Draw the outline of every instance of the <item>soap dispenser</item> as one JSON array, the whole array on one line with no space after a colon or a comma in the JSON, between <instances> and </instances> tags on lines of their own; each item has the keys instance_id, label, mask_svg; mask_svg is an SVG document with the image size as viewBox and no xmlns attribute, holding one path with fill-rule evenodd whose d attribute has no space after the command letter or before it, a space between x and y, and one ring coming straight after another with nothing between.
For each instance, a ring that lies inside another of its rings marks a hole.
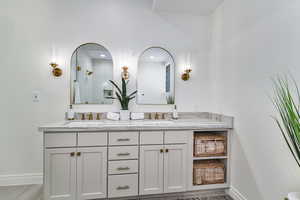
<instances>
[{"instance_id":1,"label":"soap dispenser","mask_svg":"<svg viewBox=\"0 0 300 200\"><path fill-rule=\"evenodd\" d=\"M67 113L67 119L70 120L74 120L75 118L75 113L74 113L72 105L70 105Z\"/></svg>"},{"instance_id":2,"label":"soap dispenser","mask_svg":"<svg viewBox=\"0 0 300 200\"><path fill-rule=\"evenodd\" d=\"M178 116L177 107L175 104L174 107L173 114L172 115L173 119L178 119Z\"/></svg>"}]
</instances>

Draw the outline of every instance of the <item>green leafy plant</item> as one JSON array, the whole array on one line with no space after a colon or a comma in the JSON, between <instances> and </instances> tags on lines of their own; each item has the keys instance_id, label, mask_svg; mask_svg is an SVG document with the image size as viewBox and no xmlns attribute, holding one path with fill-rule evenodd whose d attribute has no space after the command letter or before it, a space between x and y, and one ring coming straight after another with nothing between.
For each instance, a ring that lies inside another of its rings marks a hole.
<instances>
[{"instance_id":1,"label":"green leafy plant","mask_svg":"<svg viewBox=\"0 0 300 200\"><path fill-rule=\"evenodd\" d=\"M293 87L290 87L290 83L287 78L278 77L275 79L273 79L274 87L274 94L273 102L275 107L279 114L280 119L274 117L275 120L289 148L297 163L300 166L300 114L299 110L300 106L299 101L300 103L300 95L298 87L294 79L293 80ZM294 91L296 94L294 97L292 94Z\"/></svg>"},{"instance_id":2,"label":"green leafy plant","mask_svg":"<svg viewBox=\"0 0 300 200\"><path fill-rule=\"evenodd\" d=\"M170 95L171 96L167 96L166 98L167 102L167 104L174 104L175 102L175 98L174 97Z\"/></svg>"},{"instance_id":3,"label":"green leafy plant","mask_svg":"<svg viewBox=\"0 0 300 200\"><path fill-rule=\"evenodd\" d=\"M118 99L121 105L123 111L124 110L128 110L128 106L130 101L134 98L136 97L134 96L137 92L137 90L128 95L127 94L127 86L129 81L125 81L124 77L123 79L122 77L122 84L121 89L114 81L110 80L110 81L114 86L117 90L115 93L117 97L109 97L112 99Z\"/></svg>"}]
</instances>

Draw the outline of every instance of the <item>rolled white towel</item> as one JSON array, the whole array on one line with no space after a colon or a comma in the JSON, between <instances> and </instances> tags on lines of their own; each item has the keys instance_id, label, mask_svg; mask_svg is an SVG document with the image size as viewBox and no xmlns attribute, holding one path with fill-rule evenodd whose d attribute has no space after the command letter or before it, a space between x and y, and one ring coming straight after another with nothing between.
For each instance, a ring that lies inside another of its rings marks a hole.
<instances>
[{"instance_id":1,"label":"rolled white towel","mask_svg":"<svg viewBox=\"0 0 300 200\"><path fill-rule=\"evenodd\" d=\"M134 120L141 120L145 119L145 117L144 113L136 113L132 112L131 115L131 119Z\"/></svg>"},{"instance_id":2,"label":"rolled white towel","mask_svg":"<svg viewBox=\"0 0 300 200\"><path fill-rule=\"evenodd\" d=\"M107 119L114 120L116 121L120 119L120 115L118 113L108 112L107 115Z\"/></svg>"}]
</instances>

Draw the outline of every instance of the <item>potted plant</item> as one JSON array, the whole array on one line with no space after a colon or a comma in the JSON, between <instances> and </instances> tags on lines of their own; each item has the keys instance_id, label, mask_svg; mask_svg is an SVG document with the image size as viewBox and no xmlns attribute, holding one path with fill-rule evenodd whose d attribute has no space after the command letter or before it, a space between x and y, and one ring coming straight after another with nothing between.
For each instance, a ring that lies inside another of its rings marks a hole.
<instances>
[{"instance_id":1,"label":"potted plant","mask_svg":"<svg viewBox=\"0 0 300 200\"><path fill-rule=\"evenodd\" d=\"M116 97L110 97L113 99L118 99L121 105L120 115L120 119L123 120L129 120L130 118L130 113L128 109L129 103L135 96L134 96L137 92L137 90L128 95L127 94L127 86L129 81L125 81L124 77L123 79L122 77L122 87L120 88L114 81L110 80L110 81L114 86L117 90L115 93L116 95Z\"/></svg>"},{"instance_id":2,"label":"potted plant","mask_svg":"<svg viewBox=\"0 0 300 200\"><path fill-rule=\"evenodd\" d=\"M278 77L278 78L274 80L274 91L275 95L273 100L275 107L278 112L280 117L279 119L275 117L274 118L288 146L295 160L300 168L300 109L300 93L297 85L294 80L294 87L290 88L289 81L285 78ZM288 194L288 200L300 200L300 192L296 192ZM292 91L296 91L296 98L292 95Z\"/></svg>"}]
</instances>

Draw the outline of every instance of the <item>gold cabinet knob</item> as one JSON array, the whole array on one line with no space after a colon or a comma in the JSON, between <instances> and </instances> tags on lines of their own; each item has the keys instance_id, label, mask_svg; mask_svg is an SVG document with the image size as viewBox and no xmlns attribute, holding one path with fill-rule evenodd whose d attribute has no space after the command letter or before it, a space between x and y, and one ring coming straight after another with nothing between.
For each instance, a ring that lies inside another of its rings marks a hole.
<instances>
[{"instance_id":1,"label":"gold cabinet knob","mask_svg":"<svg viewBox=\"0 0 300 200\"><path fill-rule=\"evenodd\" d=\"M160 153L164 153L164 150L162 149L160 149Z\"/></svg>"},{"instance_id":2,"label":"gold cabinet knob","mask_svg":"<svg viewBox=\"0 0 300 200\"><path fill-rule=\"evenodd\" d=\"M70 155L72 157L76 156L75 155L75 152L71 152Z\"/></svg>"},{"instance_id":3,"label":"gold cabinet knob","mask_svg":"<svg viewBox=\"0 0 300 200\"><path fill-rule=\"evenodd\" d=\"M169 151L169 149L166 149L166 153L170 152Z\"/></svg>"},{"instance_id":4,"label":"gold cabinet knob","mask_svg":"<svg viewBox=\"0 0 300 200\"><path fill-rule=\"evenodd\" d=\"M77 156L81 156L81 152L77 152Z\"/></svg>"}]
</instances>

